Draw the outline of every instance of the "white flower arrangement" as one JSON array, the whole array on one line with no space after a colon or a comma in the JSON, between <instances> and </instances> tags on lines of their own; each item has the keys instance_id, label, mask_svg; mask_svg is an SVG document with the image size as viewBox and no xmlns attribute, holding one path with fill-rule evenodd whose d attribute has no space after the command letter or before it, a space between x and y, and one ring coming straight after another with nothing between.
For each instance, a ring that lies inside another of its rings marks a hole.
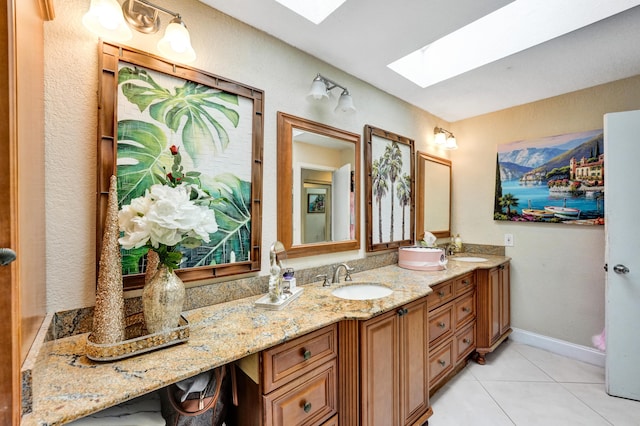
<instances>
[{"instance_id":1,"label":"white flower arrangement","mask_svg":"<svg viewBox=\"0 0 640 426\"><path fill-rule=\"evenodd\" d=\"M125 233L118 241L125 250L146 246L158 253L160 262L172 270L177 268L182 259L182 253L177 250L178 246L193 248L210 241L210 235L218 230L215 213L209 206L212 200L210 196L200 189L196 182L197 173L193 172L183 175L177 148L171 147L174 158L174 166L171 173L167 174L167 179L158 176L165 183L153 185L147 189L144 196L133 199L129 205L123 206L118 215L120 231Z\"/></svg>"}]
</instances>

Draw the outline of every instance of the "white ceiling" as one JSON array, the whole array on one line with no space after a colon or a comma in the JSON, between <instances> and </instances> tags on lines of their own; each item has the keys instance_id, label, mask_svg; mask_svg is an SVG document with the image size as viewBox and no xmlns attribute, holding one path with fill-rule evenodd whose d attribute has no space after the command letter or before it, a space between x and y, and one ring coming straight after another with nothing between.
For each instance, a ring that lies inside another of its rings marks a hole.
<instances>
[{"instance_id":1,"label":"white ceiling","mask_svg":"<svg viewBox=\"0 0 640 426\"><path fill-rule=\"evenodd\" d=\"M272 0L199 0L210 6L269 34L409 103L451 122L605 83L640 74L640 5L586 27L427 88L422 89L388 68L389 63L444 36L511 2L506 0L348 0L318 26ZM357 109L358 105L357 93L351 91Z\"/></svg>"}]
</instances>

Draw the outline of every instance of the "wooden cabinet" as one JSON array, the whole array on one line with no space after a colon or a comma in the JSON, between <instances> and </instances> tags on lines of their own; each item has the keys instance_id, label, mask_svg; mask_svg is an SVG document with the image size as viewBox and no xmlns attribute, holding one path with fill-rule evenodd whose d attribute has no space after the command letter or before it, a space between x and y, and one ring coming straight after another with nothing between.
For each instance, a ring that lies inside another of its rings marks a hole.
<instances>
[{"instance_id":1,"label":"wooden cabinet","mask_svg":"<svg viewBox=\"0 0 640 426\"><path fill-rule=\"evenodd\" d=\"M478 354L477 361L480 365L485 363L485 355L493 350L508 337L511 332L510 319L510 266L508 261L494 268L477 270L478 284L477 294L478 298L477 311L477 346L476 351Z\"/></svg>"},{"instance_id":2,"label":"wooden cabinet","mask_svg":"<svg viewBox=\"0 0 640 426\"><path fill-rule=\"evenodd\" d=\"M259 354L240 360L237 364L236 375L238 406L234 413L234 424L241 426L248 425L256 426L305 425L337 425L337 325L334 324L264 351Z\"/></svg>"},{"instance_id":3,"label":"wooden cabinet","mask_svg":"<svg viewBox=\"0 0 640 426\"><path fill-rule=\"evenodd\" d=\"M361 391L360 400L360 422L345 422L351 424L374 425L404 425L424 423L431 415L428 398L427 308L426 297L397 309L395 312L389 312L360 324L361 371L360 378Z\"/></svg>"},{"instance_id":4,"label":"wooden cabinet","mask_svg":"<svg viewBox=\"0 0 640 426\"><path fill-rule=\"evenodd\" d=\"M474 350L476 346L476 277L474 272L453 280L434 285L432 293L428 297L428 321L429 339L428 343L429 357L429 382L430 394L444 384L446 378L459 367Z\"/></svg>"}]
</instances>

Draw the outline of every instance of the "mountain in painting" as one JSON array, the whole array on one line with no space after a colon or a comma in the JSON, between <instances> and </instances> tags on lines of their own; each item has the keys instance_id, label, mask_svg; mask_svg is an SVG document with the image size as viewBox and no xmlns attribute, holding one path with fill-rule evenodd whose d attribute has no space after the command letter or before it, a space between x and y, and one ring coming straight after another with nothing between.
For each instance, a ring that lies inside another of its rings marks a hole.
<instances>
[{"instance_id":1,"label":"mountain in painting","mask_svg":"<svg viewBox=\"0 0 640 426\"><path fill-rule=\"evenodd\" d=\"M548 148L543 148L527 147L529 148L520 149L502 153L499 154L499 159L500 163L510 163L521 166L531 168L535 168L543 165L552 159L566 152L566 150L560 149L554 147Z\"/></svg>"},{"instance_id":2,"label":"mountain in painting","mask_svg":"<svg viewBox=\"0 0 640 426\"><path fill-rule=\"evenodd\" d=\"M604 137L602 133L572 149L563 152L540 166L535 168L526 174L539 174L544 173L548 174L554 170L561 171L565 169L568 169L571 158L575 158L579 160L586 157L587 159L596 157L600 154L604 153ZM560 176L549 176L549 178L557 179Z\"/></svg>"},{"instance_id":3,"label":"mountain in painting","mask_svg":"<svg viewBox=\"0 0 640 426\"><path fill-rule=\"evenodd\" d=\"M500 177L501 181L507 180L511 180L518 179L522 176L528 172L532 170L532 168L509 162L501 162L499 163Z\"/></svg>"}]
</instances>

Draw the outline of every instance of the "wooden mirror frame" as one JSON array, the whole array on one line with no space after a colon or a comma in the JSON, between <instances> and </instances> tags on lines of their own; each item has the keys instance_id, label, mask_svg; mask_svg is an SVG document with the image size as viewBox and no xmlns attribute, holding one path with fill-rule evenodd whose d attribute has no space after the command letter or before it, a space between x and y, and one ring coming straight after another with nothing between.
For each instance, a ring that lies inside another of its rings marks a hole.
<instances>
[{"instance_id":1,"label":"wooden mirror frame","mask_svg":"<svg viewBox=\"0 0 640 426\"><path fill-rule=\"evenodd\" d=\"M435 237L440 238L450 237L451 233L451 213L452 163L450 160L430 155L426 153L418 151L416 156L417 170L416 224L418 235L416 235L417 240L423 240L425 230L431 232ZM425 218L425 205L427 188L425 188L426 167L429 162L440 164L449 168L449 189L448 216L448 223L449 225L447 229L431 230L425 229L424 216Z\"/></svg>"},{"instance_id":2,"label":"wooden mirror frame","mask_svg":"<svg viewBox=\"0 0 640 426\"><path fill-rule=\"evenodd\" d=\"M360 249L360 135L335 128L330 126L281 112L277 112L277 153L278 157L277 172L277 195L278 205L277 210L278 238L285 246L287 257L292 258ZM292 147L293 145L292 132L294 128L318 134L354 144L355 161L354 174L355 194L354 219L355 225L354 240L333 241L293 245L293 229L292 225L293 199L292 189L293 183Z\"/></svg>"},{"instance_id":3,"label":"wooden mirror frame","mask_svg":"<svg viewBox=\"0 0 640 426\"><path fill-rule=\"evenodd\" d=\"M259 271L261 266L262 210L263 139L264 135L263 113L264 103L264 91L199 70L170 62L164 59L145 52L118 45L100 42L100 63L97 150L97 204L96 227L96 270L99 264L108 199L110 177L117 174L117 153L118 123L117 112L119 63L121 61L179 78L200 84L248 99L253 105L251 143L251 150L251 177L250 211L251 221L249 260L231 263L187 268L175 270L182 280L188 282ZM144 273L124 275L123 284L125 290L140 288L144 285Z\"/></svg>"}]
</instances>

